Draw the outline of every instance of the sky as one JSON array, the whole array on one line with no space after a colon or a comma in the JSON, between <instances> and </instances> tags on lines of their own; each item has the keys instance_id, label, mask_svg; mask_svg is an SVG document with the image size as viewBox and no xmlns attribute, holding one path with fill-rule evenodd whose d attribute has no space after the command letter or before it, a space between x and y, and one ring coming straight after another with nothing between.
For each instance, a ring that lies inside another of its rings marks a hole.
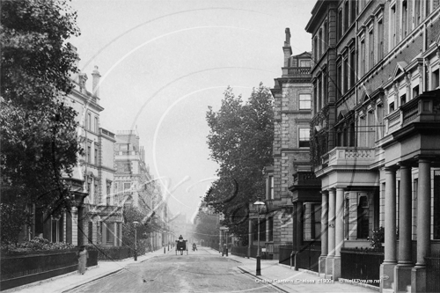
<instances>
[{"instance_id":1,"label":"sky","mask_svg":"<svg viewBox=\"0 0 440 293\"><path fill-rule=\"evenodd\" d=\"M215 112L219 109L225 88L231 86L235 94L247 99L254 88L261 82L271 89L274 85L274 78L280 77L283 64L283 53L282 48L285 38L285 28L289 27L292 35L291 43L293 54L299 54L311 50L311 35L305 32L305 27L311 15L311 11L316 1L309 0L144 0L73 0L71 5L78 14L77 23L81 31L81 35L69 41L78 48L80 70L88 76L87 90L91 91L92 69L97 66L102 77L99 89L100 103L104 108L100 115L100 126L115 133L119 130L136 130L146 154L146 163L154 177L161 180L162 190L168 194L168 204L173 215L186 214L188 221L194 217L201 198L214 180L218 165L210 159L210 151L207 144L208 127L206 121L207 106L212 106Z\"/></svg>"}]
</instances>

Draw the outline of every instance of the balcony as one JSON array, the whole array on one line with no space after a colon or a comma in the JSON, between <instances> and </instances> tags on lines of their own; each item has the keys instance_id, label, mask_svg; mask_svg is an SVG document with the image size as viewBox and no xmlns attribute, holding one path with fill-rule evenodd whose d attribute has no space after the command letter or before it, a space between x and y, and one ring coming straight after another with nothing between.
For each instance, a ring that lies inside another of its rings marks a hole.
<instances>
[{"instance_id":1,"label":"balcony","mask_svg":"<svg viewBox=\"0 0 440 293\"><path fill-rule=\"evenodd\" d=\"M386 134L390 134L411 124L419 124L423 123L427 125L424 126L432 125L440 123L440 101L438 97L440 97L440 90L436 90L434 91L426 92L420 95L416 98L403 105L397 110L386 117L385 116Z\"/></svg>"},{"instance_id":2,"label":"balcony","mask_svg":"<svg viewBox=\"0 0 440 293\"><path fill-rule=\"evenodd\" d=\"M340 166L361 167L367 167L374 163L375 157L375 152L374 148L340 147L336 147L329 152L323 156L322 165L335 166Z\"/></svg>"},{"instance_id":3,"label":"balcony","mask_svg":"<svg viewBox=\"0 0 440 293\"><path fill-rule=\"evenodd\" d=\"M282 76L285 77L296 77L307 78L311 76L311 67L283 67L282 70Z\"/></svg>"},{"instance_id":4,"label":"balcony","mask_svg":"<svg viewBox=\"0 0 440 293\"><path fill-rule=\"evenodd\" d=\"M316 186L316 185L320 186L321 182L321 180L317 179L314 173L315 172L299 172L295 174L294 175L294 181L293 185L298 186Z\"/></svg>"}]
</instances>

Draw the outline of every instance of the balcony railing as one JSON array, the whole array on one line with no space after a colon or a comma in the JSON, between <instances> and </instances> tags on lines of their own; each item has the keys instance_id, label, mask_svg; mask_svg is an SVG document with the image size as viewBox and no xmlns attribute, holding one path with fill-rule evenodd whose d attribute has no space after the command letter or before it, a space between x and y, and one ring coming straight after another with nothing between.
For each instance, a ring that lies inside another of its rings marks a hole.
<instances>
[{"instance_id":1,"label":"balcony railing","mask_svg":"<svg viewBox=\"0 0 440 293\"><path fill-rule=\"evenodd\" d=\"M323 165L328 162L328 166L368 166L374 162L375 154L374 148L368 148L346 147L336 147L329 152L323 156Z\"/></svg>"},{"instance_id":2,"label":"balcony railing","mask_svg":"<svg viewBox=\"0 0 440 293\"><path fill-rule=\"evenodd\" d=\"M294 185L308 185L312 186L316 185L320 185L321 181L322 180L317 179L314 173L315 172L299 172L295 174L294 175Z\"/></svg>"},{"instance_id":3,"label":"balcony railing","mask_svg":"<svg viewBox=\"0 0 440 293\"><path fill-rule=\"evenodd\" d=\"M311 72L311 67L285 67L281 70L283 70L283 76L309 76Z\"/></svg>"}]
</instances>

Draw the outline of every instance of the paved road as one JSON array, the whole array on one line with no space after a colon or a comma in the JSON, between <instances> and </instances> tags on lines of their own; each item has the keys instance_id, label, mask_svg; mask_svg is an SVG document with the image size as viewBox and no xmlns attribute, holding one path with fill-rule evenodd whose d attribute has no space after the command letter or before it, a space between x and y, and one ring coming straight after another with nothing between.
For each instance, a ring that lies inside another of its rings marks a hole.
<instances>
[{"instance_id":1,"label":"paved road","mask_svg":"<svg viewBox=\"0 0 440 293\"><path fill-rule=\"evenodd\" d=\"M171 252L165 255L153 258L144 262L131 265L125 269L117 273L84 285L68 292L163 292L276 292L275 288L270 286L255 282L255 278L248 275L237 269L238 263L217 253L213 253L200 247L199 250L195 252L190 251L188 255L176 255Z\"/></svg>"}]
</instances>

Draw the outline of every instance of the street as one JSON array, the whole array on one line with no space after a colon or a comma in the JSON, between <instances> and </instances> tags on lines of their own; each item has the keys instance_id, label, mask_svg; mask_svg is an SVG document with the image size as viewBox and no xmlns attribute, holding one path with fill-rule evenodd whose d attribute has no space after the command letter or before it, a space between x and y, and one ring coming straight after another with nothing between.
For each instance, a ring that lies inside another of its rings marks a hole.
<instances>
[{"instance_id":1,"label":"street","mask_svg":"<svg viewBox=\"0 0 440 293\"><path fill-rule=\"evenodd\" d=\"M194 252L190 250L188 255L175 255L174 251L170 251L166 255L155 257L143 262L130 265L119 272L86 284L77 288L66 292L231 292L235 291L266 292L276 292L277 290L273 287L268 285L257 283L254 278L244 273L236 267L240 264L231 259L222 256L217 252L199 247L198 251Z\"/></svg>"}]
</instances>

